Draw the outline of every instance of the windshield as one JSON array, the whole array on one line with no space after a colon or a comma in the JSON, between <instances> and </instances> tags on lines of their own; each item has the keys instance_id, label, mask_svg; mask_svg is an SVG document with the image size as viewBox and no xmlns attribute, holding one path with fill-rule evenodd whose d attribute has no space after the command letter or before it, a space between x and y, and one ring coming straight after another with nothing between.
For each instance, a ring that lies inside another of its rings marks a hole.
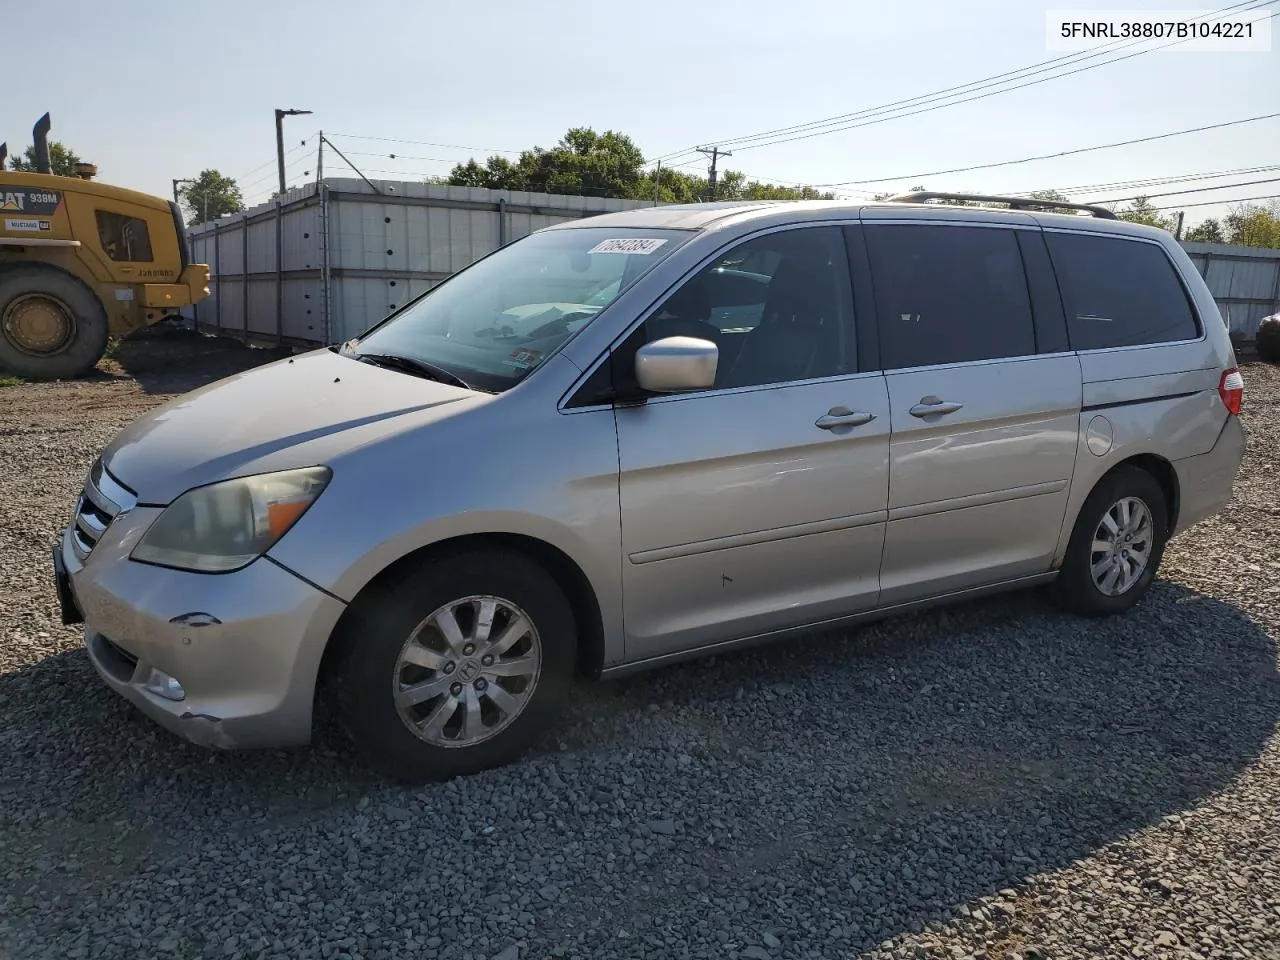
<instances>
[{"instance_id":1,"label":"windshield","mask_svg":"<svg viewBox=\"0 0 1280 960\"><path fill-rule=\"evenodd\" d=\"M496 392L510 388L547 360L571 336L587 324L641 276L658 264L692 235L684 231L604 228L578 228L534 233L473 264L370 333L344 347L344 353L355 356L395 356L427 363L477 388Z\"/></svg>"}]
</instances>

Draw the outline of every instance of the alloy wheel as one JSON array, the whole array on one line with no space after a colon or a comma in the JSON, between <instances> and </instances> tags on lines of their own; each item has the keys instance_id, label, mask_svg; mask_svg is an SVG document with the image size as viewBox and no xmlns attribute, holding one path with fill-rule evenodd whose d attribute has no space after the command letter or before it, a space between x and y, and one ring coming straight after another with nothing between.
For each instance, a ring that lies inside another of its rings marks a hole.
<instances>
[{"instance_id":1,"label":"alloy wheel","mask_svg":"<svg viewBox=\"0 0 1280 960\"><path fill-rule=\"evenodd\" d=\"M1123 595L1137 584L1147 569L1152 553L1154 529L1151 513L1145 502L1135 497L1125 497L1113 504L1104 514L1094 534L1091 547L1091 574L1095 585L1103 595L1115 597Z\"/></svg>"},{"instance_id":2,"label":"alloy wheel","mask_svg":"<svg viewBox=\"0 0 1280 960\"><path fill-rule=\"evenodd\" d=\"M461 748L475 746L500 733L522 713L535 691L542 669L542 647L536 627L530 617L515 603L495 596L466 596L436 609L414 629L400 651L394 668L393 695L400 719L415 735L434 746Z\"/></svg>"}]
</instances>

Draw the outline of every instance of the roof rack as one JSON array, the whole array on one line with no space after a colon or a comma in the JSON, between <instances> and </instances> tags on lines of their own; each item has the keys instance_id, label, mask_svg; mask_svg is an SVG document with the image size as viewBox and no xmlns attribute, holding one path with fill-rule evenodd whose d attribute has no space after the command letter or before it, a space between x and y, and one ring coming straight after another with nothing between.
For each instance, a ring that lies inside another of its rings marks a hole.
<instances>
[{"instance_id":1,"label":"roof rack","mask_svg":"<svg viewBox=\"0 0 1280 960\"><path fill-rule=\"evenodd\" d=\"M890 197L887 202L906 203L924 203L930 200L957 200L1007 204L1010 209L1021 210L1043 208L1050 208L1068 211L1084 211L1097 218L1114 220L1118 219L1114 212L1101 206L1031 198L995 196L927 191L919 191Z\"/></svg>"}]
</instances>

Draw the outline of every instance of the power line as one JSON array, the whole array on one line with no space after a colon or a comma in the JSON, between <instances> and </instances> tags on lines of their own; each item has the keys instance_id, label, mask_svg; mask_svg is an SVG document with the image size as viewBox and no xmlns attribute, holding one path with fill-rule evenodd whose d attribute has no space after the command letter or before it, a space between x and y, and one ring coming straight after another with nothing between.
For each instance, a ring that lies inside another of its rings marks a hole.
<instances>
[{"instance_id":1,"label":"power line","mask_svg":"<svg viewBox=\"0 0 1280 960\"><path fill-rule=\"evenodd\" d=\"M250 203L248 198L253 198L254 202L261 202L271 197L277 190L277 170L272 170L270 175L260 178L246 187L242 186L242 192L246 198L246 204ZM297 157L286 165L286 174L290 175L301 166L310 162L313 158L309 155L303 155ZM269 184L265 188L254 184ZM309 174L310 170L304 171L304 175Z\"/></svg>"},{"instance_id":2,"label":"power line","mask_svg":"<svg viewBox=\"0 0 1280 960\"><path fill-rule=\"evenodd\" d=\"M277 178L277 171L273 169L269 174L257 178L245 184L240 184L242 191L247 190L258 192L255 188L269 181L273 183L270 193L278 189L274 185ZM286 172L296 169L300 165L308 162L312 159L308 153L292 159L286 166ZM276 164L273 159L272 165Z\"/></svg>"},{"instance_id":3,"label":"power line","mask_svg":"<svg viewBox=\"0 0 1280 960\"><path fill-rule=\"evenodd\" d=\"M739 150L776 145L859 128L929 112L983 99L1000 94L1036 85L1125 60L1173 45L1172 43L1150 50L1143 50L1099 64L1083 67L1050 77L1042 78L1002 89L956 100L946 103L930 105L920 109L896 114L892 116L876 118L857 123L834 128L761 143L738 146ZM1180 40L1173 43L1186 42Z\"/></svg>"},{"instance_id":4,"label":"power line","mask_svg":"<svg viewBox=\"0 0 1280 960\"><path fill-rule=\"evenodd\" d=\"M379 168L364 168L367 173L377 173L396 176L415 178L425 178L433 175L420 170L406 170Z\"/></svg>"},{"instance_id":5,"label":"power line","mask_svg":"<svg viewBox=\"0 0 1280 960\"><path fill-rule=\"evenodd\" d=\"M1038 64L927 94L824 119L735 138L728 138L718 142L735 145L742 150L806 139L911 116L982 99L1115 63L1181 43L1191 38L1175 40L1170 43L1011 86L1003 86L1011 81L1077 64L1146 42L1142 37L1133 41L1122 41L1083 56L1079 53L1069 54ZM1217 17L1245 7L1245 12L1264 6L1267 0L1244 0L1227 7L1194 18ZM903 112L902 108L956 96L970 89L988 91L945 103L931 103L918 109ZM650 162L683 156L691 151L687 149L655 157ZM845 121L867 118L861 122L849 124ZM986 89L1002 86L998 91Z\"/></svg>"},{"instance_id":6,"label":"power line","mask_svg":"<svg viewBox=\"0 0 1280 960\"><path fill-rule=\"evenodd\" d=\"M1104 45L1093 52L1078 51L971 82L941 89L933 92L821 120L794 125L740 138L728 139L722 142L732 143L769 138L774 135L800 132L888 111L894 108L916 105L922 101L946 98L975 87L980 89L990 86L998 86L1000 81L1025 78L1017 75L1031 76L1054 69L1056 65L1073 65L1143 43L1145 38L1130 39L1126 37ZM1258 4L1258 0L1242 0L1219 10L1207 12L1191 19L1198 20L1204 17L1227 13L1240 7Z\"/></svg>"},{"instance_id":7,"label":"power line","mask_svg":"<svg viewBox=\"0 0 1280 960\"><path fill-rule=\"evenodd\" d=\"M473 151L519 155L525 151L488 147L434 142L410 139L337 133L335 134L326 134L326 138L337 138L430 146Z\"/></svg>"},{"instance_id":8,"label":"power line","mask_svg":"<svg viewBox=\"0 0 1280 960\"><path fill-rule=\"evenodd\" d=\"M1150 142L1279 117L1279 112L1191 128L1156 135L1017 159L913 174L862 180L854 180L817 184L813 186L831 187L885 183L1009 166L1049 159L1053 159L1101 150Z\"/></svg>"},{"instance_id":9,"label":"power line","mask_svg":"<svg viewBox=\"0 0 1280 960\"><path fill-rule=\"evenodd\" d=\"M234 178L235 180L240 181L269 166L274 166L277 162L277 158L273 156L271 159L247 172ZM307 140L311 138L315 134L312 134L289 150L285 152L285 156L289 156L307 145Z\"/></svg>"},{"instance_id":10,"label":"power line","mask_svg":"<svg viewBox=\"0 0 1280 960\"><path fill-rule=\"evenodd\" d=\"M1117 181L1065 187L1038 187L1030 191L1024 190L1011 191L1015 193L1033 192L1037 190L1054 189L1061 193L1068 194L1120 189L1130 189L1186 182L1193 182L1224 177L1280 170L1280 164L1239 168L1229 170L1170 175L1163 177Z\"/></svg>"},{"instance_id":11,"label":"power line","mask_svg":"<svg viewBox=\"0 0 1280 960\"><path fill-rule=\"evenodd\" d=\"M1118 41L1088 55L1070 54L1046 62L955 87L842 116L782 129L774 133L795 133L795 136L779 137L772 134L760 134L727 142L736 143L749 140L769 140L743 145L740 149L784 143L874 124L973 101L1072 75L1175 45L1187 41L1180 40L1131 54L999 89L942 103L932 102L956 97L970 87L969 93L1003 85L1016 80L1074 65L1147 42L1140 38L1132 41ZM1244 0L1220 10L1202 14L1194 19L1220 16L1242 7L1251 10L1264 5L1267 0ZM851 124L845 121L875 116L877 119ZM901 108L928 103L920 109L905 111ZM891 112L896 116L882 116Z\"/></svg>"},{"instance_id":12,"label":"power line","mask_svg":"<svg viewBox=\"0 0 1280 960\"><path fill-rule=\"evenodd\" d=\"M1203 187L1163 193L1147 194L1142 197L1132 197L1118 198L1090 201L1097 204L1131 202L1143 198L1148 199L1214 191L1218 190L1231 189L1244 186L1280 182L1280 178L1271 178L1207 187Z\"/></svg>"},{"instance_id":13,"label":"power line","mask_svg":"<svg viewBox=\"0 0 1280 960\"><path fill-rule=\"evenodd\" d=\"M1159 212L1207 206L1215 206L1236 203L1249 203L1264 200L1280 199L1280 194L1255 197L1246 197L1223 200L1205 201L1188 204L1180 204L1172 206L1151 208Z\"/></svg>"},{"instance_id":14,"label":"power line","mask_svg":"<svg viewBox=\"0 0 1280 960\"><path fill-rule=\"evenodd\" d=\"M353 156L365 156L401 160L412 160L439 162L455 164L459 161L455 158L444 158L415 155L387 153L386 152L364 151L347 150L346 153Z\"/></svg>"}]
</instances>

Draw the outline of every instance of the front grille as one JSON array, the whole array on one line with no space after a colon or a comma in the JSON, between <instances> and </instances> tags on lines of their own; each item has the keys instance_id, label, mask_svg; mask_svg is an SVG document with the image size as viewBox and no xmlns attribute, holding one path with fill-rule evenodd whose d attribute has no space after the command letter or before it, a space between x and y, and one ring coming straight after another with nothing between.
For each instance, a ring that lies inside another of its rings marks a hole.
<instances>
[{"instance_id":1,"label":"front grille","mask_svg":"<svg viewBox=\"0 0 1280 960\"><path fill-rule=\"evenodd\" d=\"M136 494L113 477L98 458L91 469L81 495L77 500L72 529L72 542L76 555L82 561L89 555L113 520L121 514L133 508L136 503Z\"/></svg>"}]
</instances>

